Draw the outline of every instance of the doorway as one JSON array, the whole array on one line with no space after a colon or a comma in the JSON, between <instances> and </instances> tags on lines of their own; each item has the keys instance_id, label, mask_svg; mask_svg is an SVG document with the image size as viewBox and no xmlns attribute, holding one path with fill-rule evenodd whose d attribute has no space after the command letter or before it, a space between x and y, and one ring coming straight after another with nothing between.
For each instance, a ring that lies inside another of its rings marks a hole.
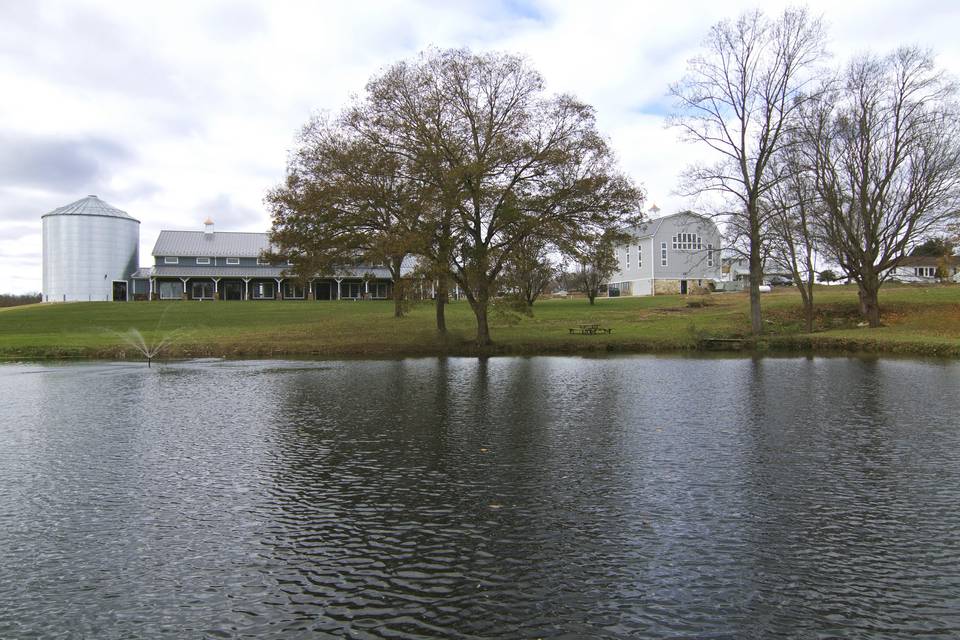
<instances>
[{"instance_id":1,"label":"doorway","mask_svg":"<svg viewBox=\"0 0 960 640\"><path fill-rule=\"evenodd\" d=\"M686 295L688 292L688 287L687 280L681 280L680 283L680 291L681 295Z\"/></svg>"},{"instance_id":2,"label":"doorway","mask_svg":"<svg viewBox=\"0 0 960 640\"><path fill-rule=\"evenodd\" d=\"M112 301L127 301L127 281L113 281L112 286Z\"/></svg>"},{"instance_id":3,"label":"doorway","mask_svg":"<svg viewBox=\"0 0 960 640\"><path fill-rule=\"evenodd\" d=\"M329 281L314 282L315 294L316 300L331 300L331 286Z\"/></svg>"},{"instance_id":4,"label":"doorway","mask_svg":"<svg viewBox=\"0 0 960 640\"><path fill-rule=\"evenodd\" d=\"M223 300L230 300L239 301L243 299L243 282L230 281L222 283L223 295Z\"/></svg>"}]
</instances>

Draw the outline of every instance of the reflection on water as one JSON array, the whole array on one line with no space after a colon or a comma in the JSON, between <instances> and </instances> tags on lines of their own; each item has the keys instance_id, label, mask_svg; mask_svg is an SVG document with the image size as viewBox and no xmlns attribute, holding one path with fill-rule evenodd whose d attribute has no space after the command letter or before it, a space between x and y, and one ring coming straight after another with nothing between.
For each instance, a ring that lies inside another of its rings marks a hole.
<instances>
[{"instance_id":1,"label":"reflection on water","mask_svg":"<svg viewBox=\"0 0 960 640\"><path fill-rule=\"evenodd\" d=\"M166 631L185 636L312 637L325 634L358 637L954 637L960 634L960 456L960 364L898 360L623 357L606 359L560 358L431 359L319 363L194 361L151 369L123 364L0 365L0 561L0 637L150 637Z\"/></svg>"}]
</instances>

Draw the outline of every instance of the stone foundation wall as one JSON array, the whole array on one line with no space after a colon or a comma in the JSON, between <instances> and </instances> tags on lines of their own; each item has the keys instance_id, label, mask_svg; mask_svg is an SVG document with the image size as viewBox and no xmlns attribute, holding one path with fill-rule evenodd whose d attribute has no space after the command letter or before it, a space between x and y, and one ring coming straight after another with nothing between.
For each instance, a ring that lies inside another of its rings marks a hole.
<instances>
[{"instance_id":1,"label":"stone foundation wall","mask_svg":"<svg viewBox=\"0 0 960 640\"><path fill-rule=\"evenodd\" d=\"M654 283L654 295L675 295L680 293L680 280L664 279L657 279Z\"/></svg>"},{"instance_id":2,"label":"stone foundation wall","mask_svg":"<svg viewBox=\"0 0 960 640\"><path fill-rule=\"evenodd\" d=\"M681 293L681 279L657 279L654 288L655 295L676 295ZM710 292L709 285L711 281L707 279L701 279L701 285L697 285L697 279L687 279L687 294L699 295Z\"/></svg>"}]
</instances>

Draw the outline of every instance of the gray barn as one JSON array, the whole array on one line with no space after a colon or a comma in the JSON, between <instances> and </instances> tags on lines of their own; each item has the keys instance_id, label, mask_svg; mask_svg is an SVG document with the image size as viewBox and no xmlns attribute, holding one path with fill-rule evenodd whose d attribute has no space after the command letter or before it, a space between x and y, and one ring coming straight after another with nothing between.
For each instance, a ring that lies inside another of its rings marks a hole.
<instances>
[{"instance_id":1,"label":"gray barn","mask_svg":"<svg viewBox=\"0 0 960 640\"><path fill-rule=\"evenodd\" d=\"M685 294L704 289L711 283L720 279L720 260L721 236L716 224L709 218L689 211L685 211L647 221L631 231L633 238L629 244L615 247L620 269L608 279L608 294L625 296L632 295Z\"/></svg>"}]
</instances>

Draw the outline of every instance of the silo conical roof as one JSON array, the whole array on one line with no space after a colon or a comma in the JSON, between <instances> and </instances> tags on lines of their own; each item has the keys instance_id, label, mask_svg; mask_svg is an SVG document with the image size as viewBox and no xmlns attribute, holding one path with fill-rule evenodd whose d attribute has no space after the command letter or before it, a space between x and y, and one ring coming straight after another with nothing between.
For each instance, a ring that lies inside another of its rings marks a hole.
<instances>
[{"instance_id":1,"label":"silo conical roof","mask_svg":"<svg viewBox=\"0 0 960 640\"><path fill-rule=\"evenodd\" d=\"M53 210L41 217L60 215L83 215L111 217L128 219L137 221L124 211L114 207L99 198L95 195L89 195L86 197Z\"/></svg>"}]
</instances>

